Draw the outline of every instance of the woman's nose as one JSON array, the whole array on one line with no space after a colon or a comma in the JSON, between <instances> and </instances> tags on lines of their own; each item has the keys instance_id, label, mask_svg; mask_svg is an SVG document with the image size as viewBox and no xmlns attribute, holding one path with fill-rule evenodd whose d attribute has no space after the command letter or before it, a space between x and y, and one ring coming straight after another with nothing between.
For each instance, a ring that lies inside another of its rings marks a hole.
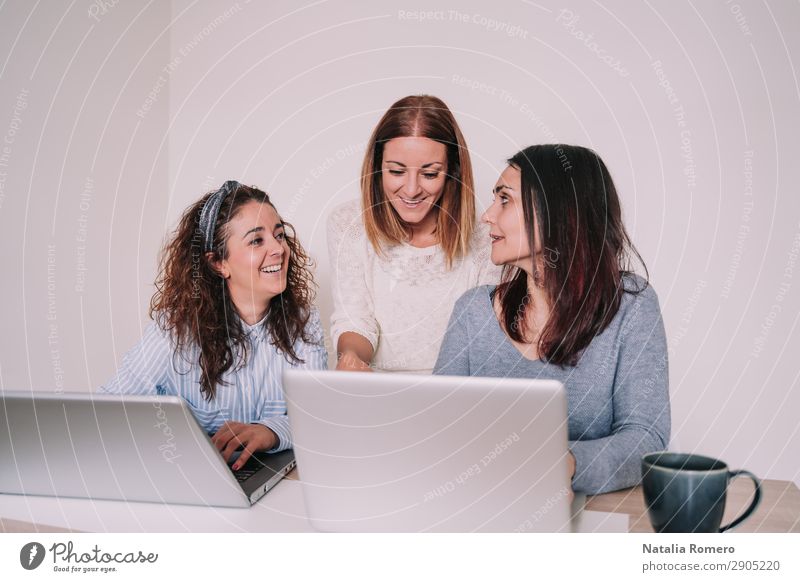
<instances>
[{"instance_id":1,"label":"woman's nose","mask_svg":"<svg viewBox=\"0 0 800 582\"><path fill-rule=\"evenodd\" d=\"M273 239L273 240L270 246L269 252L271 256L280 256L284 253L284 248L280 241Z\"/></svg>"},{"instance_id":2,"label":"woman's nose","mask_svg":"<svg viewBox=\"0 0 800 582\"><path fill-rule=\"evenodd\" d=\"M420 188L420 183L418 177L412 172L408 172L408 176L406 180L405 189L407 195L411 196L415 196L419 192Z\"/></svg>"},{"instance_id":3,"label":"woman's nose","mask_svg":"<svg viewBox=\"0 0 800 582\"><path fill-rule=\"evenodd\" d=\"M494 207L494 202L481 216L481 221L488 224L494 224L494 214L492 211Z\"/></svg>"}]
</instances>

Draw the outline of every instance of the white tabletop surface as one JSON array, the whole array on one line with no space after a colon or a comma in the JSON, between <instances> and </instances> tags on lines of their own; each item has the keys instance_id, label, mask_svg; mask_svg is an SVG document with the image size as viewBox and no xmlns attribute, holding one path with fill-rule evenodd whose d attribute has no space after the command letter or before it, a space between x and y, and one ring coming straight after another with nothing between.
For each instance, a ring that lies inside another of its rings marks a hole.
<instances>
[{"instance_id":1,"label":"white tabletop surface","mask_svg":"<svg viewBox=\"0 0 800 582\"><path fill-rule=\"evenodd\" d=\"M249 509L237 509L130 502L10 495L0 495L0 517L35 524L88 532L162 533L169 532L315 532L307 520L301 482L285 478ZM628 515L583 510L578 516L577 532L628 532Z\"/></svg>"},{"instance_id":2,"label":"white tabletop surface","mask_svg":"<svg viewBox=\"0 0 800 582\"><path fill-rule=\"evenodd\" d=\"M3 518L82 531L105 532L314 532L307 520L301 486L298 481L284 479L249 509L223 508L167 504L10 495L0 495L0 514Z\"/></svg>"}]
</instances>

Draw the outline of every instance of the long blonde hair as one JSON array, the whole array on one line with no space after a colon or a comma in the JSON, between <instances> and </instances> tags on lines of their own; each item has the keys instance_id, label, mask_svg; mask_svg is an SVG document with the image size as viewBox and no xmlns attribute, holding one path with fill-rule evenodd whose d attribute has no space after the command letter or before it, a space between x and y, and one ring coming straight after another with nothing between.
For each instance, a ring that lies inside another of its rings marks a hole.
<instances>
[{"instance_id":1,"label":"long blonde hair","mask_svg":"<svg viewBox=\"0 0 800 582\"><path fill-rule=\"evenodd\" d=\"M445 103L437 97L426 95L404 97L392 105L383 116L372 133L363 163L361 180L362 204L366 234L376 252L381 255L383 244L399 244L409 238L410 232L384 194L382 183L382 166L384 145L391 139L402 137L425 137L445 145L447 153L447 177L442 196L433 211L437 213L436 233L449 269L455 259L464 256L468 253L475 222L475 209L474 186L471 162L466 142L454 117Z\"/></svg>"}]
</instances>

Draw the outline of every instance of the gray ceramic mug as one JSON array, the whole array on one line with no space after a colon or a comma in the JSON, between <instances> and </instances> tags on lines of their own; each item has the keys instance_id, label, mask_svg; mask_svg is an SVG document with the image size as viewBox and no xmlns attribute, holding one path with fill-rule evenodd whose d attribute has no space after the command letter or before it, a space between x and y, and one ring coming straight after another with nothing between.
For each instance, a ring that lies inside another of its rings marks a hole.
<instances>
[{"instance_id":1,"label":"gray ceramic mug","mask_svg":"<svg viewBox=\"0 0 800 582\"><path fill-rule=\"evenodd\" d=\"M737 526L750 516L760 503L761 495L760 481L751 473L743 470L730 471L725 463L719 460L699 455L674 453L663 451L648 454L642 457L642 486L650 520L655 532L676 533L690 532L707 533L722 532ZM749 507L727 526L720 527L724 511L728 482L738 476L746 476L753 480L755 487L754 497Z\"/></svg>"}]
</instances>

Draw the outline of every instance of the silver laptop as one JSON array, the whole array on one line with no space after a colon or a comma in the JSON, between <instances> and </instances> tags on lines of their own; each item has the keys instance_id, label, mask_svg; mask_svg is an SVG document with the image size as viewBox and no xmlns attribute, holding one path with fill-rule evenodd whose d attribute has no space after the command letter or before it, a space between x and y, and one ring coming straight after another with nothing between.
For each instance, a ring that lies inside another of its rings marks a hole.
<instances>
[{"instance_id":1,"label":"silver laptop","mask_svg":"<svg viewBox=\"0 0 800 582\"><path fill-rule=\"evenodd\" d=\"M441 531L553 532L570 530L572 496L567 461L567 402L562 384L553 381L320 371L286 370L283 377L289 415L295 441L294 447L309 518L314 528L324 531L369 532Z\"/></svg>"},{"instance_id":2,"label":"silver laptop","mask_svg":"<svg viewBox=\"0 0 800 582\"><path fill-rule=\"evenodd\" d=\"M295 466L292 450L274 454L258 453L234 474L193 416L184 399L168 396L121 396L90 393L54 394L23 392L1 392L0 397L0 493L134 501L226 507L250 507Z\"/></svg>"}]
</instances>

